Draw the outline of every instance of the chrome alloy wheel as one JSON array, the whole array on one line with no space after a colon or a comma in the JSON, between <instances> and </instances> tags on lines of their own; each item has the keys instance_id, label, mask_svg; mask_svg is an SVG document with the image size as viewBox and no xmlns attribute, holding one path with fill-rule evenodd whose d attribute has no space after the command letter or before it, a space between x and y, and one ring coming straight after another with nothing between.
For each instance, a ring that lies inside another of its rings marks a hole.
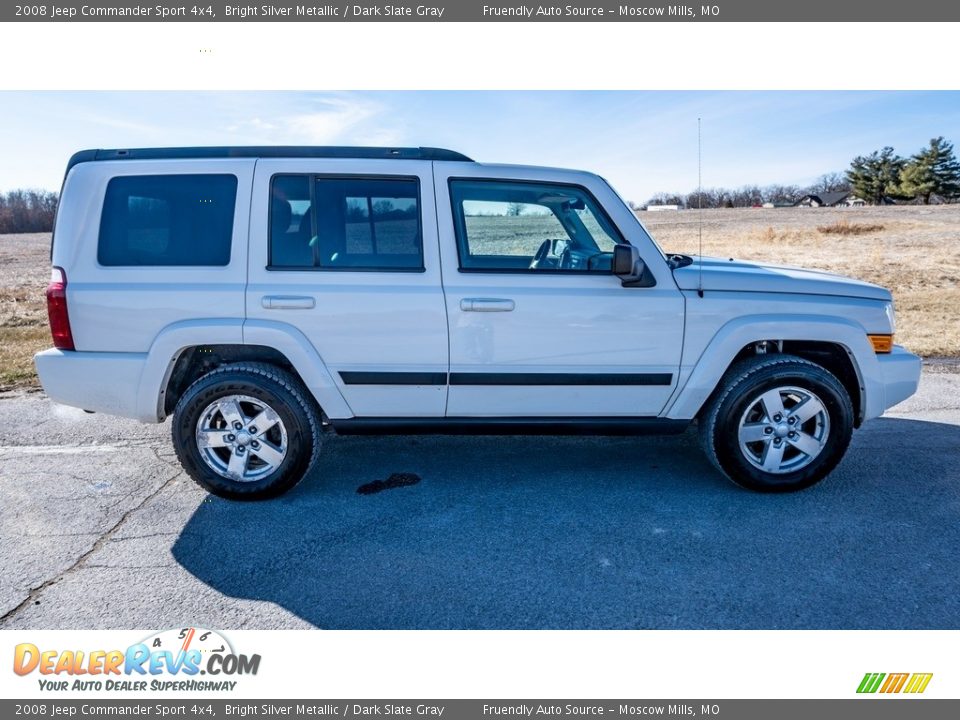
<instances>
[{"instance_id":1,"label":"chrome alloy wheel","mask_svg":"<svg viewBox=\"0 0 960 720\"><path fill-rule=\"evenodd\" d=\"M751 402L740 419L738 430L739 447L747 461L764 472L775 474L783 474L800 470L812 462L823 450L829 437L830 427L829 414L821 399L809 390L793 386L787 386L768 390Z\"/></svg>"},{"instance_id":2,"label":"chrome alloy wheel","mask_svg":"<svg viewBox=\"0 0 960 720\"><path fill-rule=\"evenodd\" d=\"M222 477L239 482L250 482L259 480L271 474L280 466L287 454L288 442L286 430L280 416L264 401L245 395L230 395L218 399L206 407L199 418L196 429L196 442L201 457L212 470Z\"/></svg>"}]
</instances>

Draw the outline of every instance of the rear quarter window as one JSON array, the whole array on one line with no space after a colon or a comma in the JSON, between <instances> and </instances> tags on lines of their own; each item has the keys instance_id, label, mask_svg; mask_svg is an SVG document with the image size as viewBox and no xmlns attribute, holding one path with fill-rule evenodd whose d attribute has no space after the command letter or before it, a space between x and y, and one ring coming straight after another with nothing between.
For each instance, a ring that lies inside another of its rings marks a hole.
<instances>
[{"instance_id":1,"label":"rear quarter window","mask_svg":"<svg viewBox=\"0 0 960 720\"><path fill-rule=\"evenodd\" d=\"M224 266L229 264L237 186L237 176L226 174L190 174L186 175L152 175L115 177L108 182L101 219L98 247L98 262L105 266Z\"/></svg>"}]
</instances>

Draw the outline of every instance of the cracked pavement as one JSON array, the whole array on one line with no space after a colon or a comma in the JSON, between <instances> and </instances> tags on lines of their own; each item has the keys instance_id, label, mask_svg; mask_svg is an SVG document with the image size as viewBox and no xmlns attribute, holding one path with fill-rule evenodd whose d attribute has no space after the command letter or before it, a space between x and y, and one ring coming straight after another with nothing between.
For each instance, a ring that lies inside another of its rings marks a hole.
<instances>
[{"instance_id":1,"label":"cracked pavement","mask_svg":"<svg viewBox=\"0 0 960 720\"><path fill-rule=\"evenodd\" d=\"M957 628L960 607L960 375L954 367L926 368L919 394L855 433L852 449L834 475L810 491L787 496L763 496L739 490L714 473L698 450L693 432L674 437L610 438L328 437L315 472L287 496L264 503L234 503L207 495L181 471L169 442L169 424L154 426L53 405L39 392L0 395L0 629L117 628L163 629L187 623L216 628ZM394 473L417 473L423 482L370 495L357 495L356 488Z\"/></svg>"}]
</instances>

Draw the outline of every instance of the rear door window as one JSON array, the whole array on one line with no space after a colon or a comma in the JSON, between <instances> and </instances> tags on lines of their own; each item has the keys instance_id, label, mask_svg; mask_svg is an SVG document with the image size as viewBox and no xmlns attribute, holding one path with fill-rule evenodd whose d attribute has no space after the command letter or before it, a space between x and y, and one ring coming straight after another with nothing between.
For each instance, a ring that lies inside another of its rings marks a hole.
<instances>
[{"instance_id":1,"label":"rear door window","mask_svg":"<svg viewBox=\"0 0 960 720\"><path fill-rule=\"evenodd\" d=\"M419 202L419 184L416 178L333 177L302 175L278 175L273 178L271 193L270 226L270 268L275 269L292 269L366 271L422 271L424 267Z\"/></svg>"},{"instance_id":2,"label":"rear door window","mask_svg":"<svg viewBox=\"0 0 960 720\"><path fill-rule=\"evenodd\" d=\"M190 174L182 175L122 176L111 179L107 186L99 232L98 261L103 266L226 266L230 259L237 188L236 175Z\"/></svg>"}]
</instances>

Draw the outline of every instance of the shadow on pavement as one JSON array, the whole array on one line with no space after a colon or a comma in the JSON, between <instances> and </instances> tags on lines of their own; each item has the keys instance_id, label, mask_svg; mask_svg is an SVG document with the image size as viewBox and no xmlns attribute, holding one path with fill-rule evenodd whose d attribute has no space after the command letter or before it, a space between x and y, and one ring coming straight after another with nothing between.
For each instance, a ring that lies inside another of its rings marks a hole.
<instances>
[{"instance_id":1,"label":"shadow on pavement","mask_svg":"<svg viewBox=\"0 0 960 720\"><path fill-rule=\"evenodd\" d=\"M225 595L274 602L321 628L957 628L960 618L960 426L885 417L856 432L852 448L838 470L817 487L794 495L768 496L740 490L715 473L701 455L693 434L660 438L415 437L330 437L315 471L289 495L271 502L244 504L214 498L197 509L173 547L175 559L193 575ZM422 482L365 495L358 488L396 473L415 473Z\"/></svg>"}]
</instances>

